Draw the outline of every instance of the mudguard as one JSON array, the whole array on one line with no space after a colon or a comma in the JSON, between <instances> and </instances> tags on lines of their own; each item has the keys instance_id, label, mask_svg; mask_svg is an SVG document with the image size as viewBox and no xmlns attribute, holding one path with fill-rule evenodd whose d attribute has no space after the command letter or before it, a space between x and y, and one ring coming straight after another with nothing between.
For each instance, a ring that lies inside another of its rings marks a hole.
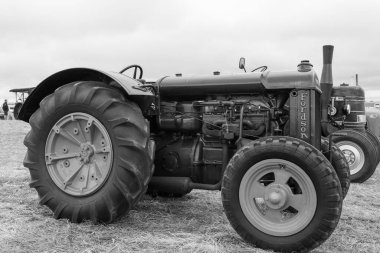
<instances>
[{"instance_id":1,"label":"mudguard","mask_svg":"<svg viewBox=\"0 0 380 253\"><path fill-rule=\"evenodd\" d=\"M154 95L151 91L143 89L133 88L143 84L138 81L122 74L111 72L87 68L73 68L71 69L67 69L56 73L50 76L40 83L27 98L20 111L18 118L28 123L30 117L39 107L39 103L47 96L52 93L58 88L66 84L76 81L98 81L115 86L119 86L126 92L128 96L146 96L153 97Z\"/></svg>"}]
</instances>

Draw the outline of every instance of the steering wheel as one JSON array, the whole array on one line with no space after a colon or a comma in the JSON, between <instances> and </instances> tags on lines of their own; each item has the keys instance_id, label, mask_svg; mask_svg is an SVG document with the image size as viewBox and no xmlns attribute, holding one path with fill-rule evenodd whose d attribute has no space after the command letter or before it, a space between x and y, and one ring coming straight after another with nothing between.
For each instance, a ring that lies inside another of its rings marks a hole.
<instances>
[{"instance_id":1,"label":"steering wheel","mask_svg":"<svg viewBox=\"0 0 380 253\"><path fill-rule=\"evenodd\" d=\"M260 69L262 69L261 72L265 71L266 69L267 71L267 66L261 66L257 68L256 68L250 72L254 72Z\"/></svg>"},{"instance_id":2,"label":"steering wheel","mask_svg":"<svg viewBox=\"0 0 380 253\"><path fill-rule=\"evenodd\" d=\"M135 79L141 79L143 75L143 70L141 66L139 65L130 65L126 67L119 72L121 74L130 69L134 68L133 77ZM139 71L139 76L138 74Z\"/></svg>"}]
</instances>

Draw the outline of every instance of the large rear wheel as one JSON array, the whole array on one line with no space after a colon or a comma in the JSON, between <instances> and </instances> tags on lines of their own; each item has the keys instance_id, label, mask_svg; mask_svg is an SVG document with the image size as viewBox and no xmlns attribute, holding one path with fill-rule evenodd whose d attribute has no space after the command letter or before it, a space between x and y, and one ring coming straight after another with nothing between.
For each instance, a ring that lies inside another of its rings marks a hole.
<instances>
[{"instance_id":1,"label":"large rear wheel","mask_svg":"<svg viewBox=\"0 0 380 253\"><path fill-rule=\"evenodd\" d=\"M74 222L80 222L86 220L109 222L131 209L146 190L153 171L153 164L152 157L154 150L154 143L149 140L149 127L138 106L132 102L126 100L119 91L99 82L78 82L63 86L47 97L40 103L40 107L30 118L31 130L26 137L24 142L28 149L24 162L25 166L29 168L31 176L30 186L36 189L40 198L40 203L49 207L54 213L54 218L66 218Z\"/></svg>"},{"instance_id":2,"label":"large rear wheel","mask_svg":"<svg viewBox=\"0 0 380 253\"><path fill-rule=\"evenodd\" d=\"M309 144L300 140L289 137L269 137L257 140L241 148L231 159L224 174L222 186L222 199L226 214L232 226L245 240L261 248L284 252L306 252L316 247L326 240L336 227L340 217L342 205L342 194L339 180L334 170L329 162L319 151Z\"/></svg>"}]
</instances>

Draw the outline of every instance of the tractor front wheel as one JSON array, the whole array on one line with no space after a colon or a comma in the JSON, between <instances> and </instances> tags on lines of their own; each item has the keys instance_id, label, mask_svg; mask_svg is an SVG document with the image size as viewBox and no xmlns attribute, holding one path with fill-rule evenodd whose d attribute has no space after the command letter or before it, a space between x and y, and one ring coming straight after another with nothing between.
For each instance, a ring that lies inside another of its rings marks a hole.
<instances>
[{"instance_id":1,"label":"tractor front wheel","mask_svg":"<svg viewBox=\"0 0 380 253\"><path fill-rule=\"evenodd\" d=\"M330 154L332 154L332 156L331 163L335 170L340 181L341 186L342 190L343 198L345 198L349 189L350 185L350 168L348 163L343 153L335 143L332 143L331 147L331 151L330 153L329 146L329 141L326 137L322 137L321 142L321 148L322 152L326 158L330 161Z\"/></svg>"},{"instance_id":2,"label":"tractor front wheel","mask_svg":"<svg viewBox=\"0 0 380 253\"><path fill-rule=\"evenodd\" d=\"M380 162L380 142L378 138L375 134L368 129L366 130L366 134L373 144L376 150L377 164Z\"/></svg>"},{"instance_id":3,"label":"tractor front wheel","mask_svg":"<svg viewBox=\"0 0 380 253\"><path fill-rule=\"evenodd\" d=\"M260 248L284 252L306 252L316 247L326 240L333 231L338 223L342 207L342 193L338 177L328 160L315 148L306 142L290 137L268 137L254 141L238 150L229 163L224 174L222 185L222 200L226 215L234 229L248 242Z\"/></svg>"},{"instance_id":4,"label":"tractor front wheel","mask_svg":"<svg viewBox=\"0 0 380 253\"><path fill-rule=\"evenodd\" d=\"M357 131L348 129L344 129L339 131L339 133L345 133L346 135L332 137L334 143L340 148L344 155L349 165L351 177L350 175L351 182L356 182L360 183L364 182L371 177L375 170L378 162L378 157L376 157L377 152L374 145L368 136L364 133Z\"/></svg>"}]
</instances>

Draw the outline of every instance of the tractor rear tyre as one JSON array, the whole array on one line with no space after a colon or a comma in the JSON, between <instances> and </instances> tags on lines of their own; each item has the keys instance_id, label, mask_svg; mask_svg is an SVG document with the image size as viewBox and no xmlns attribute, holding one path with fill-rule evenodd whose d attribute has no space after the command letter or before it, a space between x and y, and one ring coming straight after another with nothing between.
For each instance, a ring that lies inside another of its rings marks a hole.
<instances>
[{"instance_id":1,"label":"tractor rear tyre","mask_svg":"<svg viewBox=\"0 0 380 253\"><path fill-rule=\"evenodd\" d=\"M332 154L332 158L331 162L333 167L339 178L342 190L343 198L345 198L349 189L350 185L350 169L347 161L343 153L335 143L332 143L331 148ZM330 161L329 141L326 137L322 137L321 142L321 150L325 157Z\"/></svg>"},{"instance_id":2,"label":"tractor rear tyre","mask_svg":"<svg viewBox=\"0 0 380 253\"><path fill-rule=\"evenodd\" d=\"M121 92L105 84L98 82L87 81L68 84L59 88L52 94L42 100L39 108L30 118L31 131L26 136L24 142L28 149L24 162L25 166L29 168L31 179L30 186L36 189L40 198L40 204L45 205L53 211L55 219L66 218L73 222L80 222L86 220L108 223L131 209L145 192L153 171L153 164L154 142L150 141L149 125L143 116L141 111L137 105L125 99Z\"/></svg>"},{"instance_id":3,"label":"tractor rear tyre","mask_svg":"<svg viewBox=\"0 0 380 253\"><path fill-rule=\"evenodd\" d=\"M332 166L322 153L306 142L290 137L268 137L254 141L238 150L229 163L224 174L222 185L222 200L226 215L234 229L248 242L260 248L284 252L306 252L318 246L328 238L334 230L338 223L342 208L342 193L339 180Z\"/></svg>"},{"instance_id":4,"label":"tractor rear tyre","mask_svg":"<svg viewBox=\"0 0 380 253\"><path fill-rule=\"evenodd\" d=\"M355 182L360 183L365 182L369 178L370 178L375 171L378 162L378 158L376 156L376 149L374 145L370 139L365 133L349 129L339 130L339 133L345 133L348 135L342 136L332 136L333 141L342 151L349 165L350 169L350 176L351 182Z\"/></svg>"}]
</instances>

